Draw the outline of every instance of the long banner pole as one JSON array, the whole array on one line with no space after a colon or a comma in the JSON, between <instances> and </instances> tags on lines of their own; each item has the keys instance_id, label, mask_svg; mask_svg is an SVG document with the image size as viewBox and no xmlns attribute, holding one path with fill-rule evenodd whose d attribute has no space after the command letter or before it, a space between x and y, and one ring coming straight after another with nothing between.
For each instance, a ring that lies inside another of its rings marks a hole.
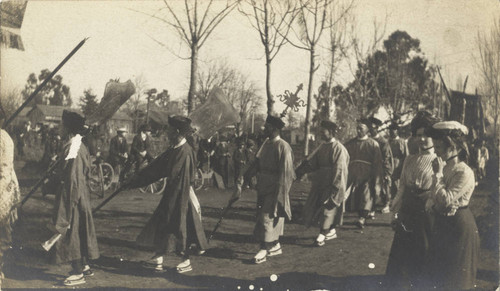
<instances>
[{"instance_id":1,"label":"long banner pole","mask_svg":"<svg viewBox=\"0 0 500 291\"><path fill-rule=\"evenodd\" d=\"M57 66L31 94L15 112L10 116L8 120L4 123L3 128L7 128L7 127L19 114L36 96L43 88L64 65L85 43L88 38L85 38L69 53L61 63Z\"/></svg>"}]
</instances>

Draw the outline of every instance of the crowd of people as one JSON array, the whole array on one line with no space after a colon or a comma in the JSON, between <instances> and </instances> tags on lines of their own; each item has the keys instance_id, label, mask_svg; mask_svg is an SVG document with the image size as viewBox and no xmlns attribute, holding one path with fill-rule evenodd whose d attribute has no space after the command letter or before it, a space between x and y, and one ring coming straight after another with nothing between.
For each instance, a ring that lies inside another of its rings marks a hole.
<instances>
[{"instance_id":1,"label":"crowd of people","mask_svg":"<svg viewBox=\"0 0 500 291\"><path fill-rule=\"evenodd\" d=\"M368 228L377 211L394 214L392 225L395 232L386 273L388 285L395 288L421 288L432 287L454 290L473 288L478 264L479 240L476 223L468 205L477 180L485 176L484 165L489 157L484 145L477 146L476 156L482 168L475 173L467 163L471 157L466 141L467 127L455 121L442 121L425 111L420 111L411 122L411 143L398 136L399 125L395 121L389 126L388 140L383 136L382 121L372 116L358 120L357 136L343 144L335 137L339 128L335 122L328 120L321 121L317 135L323 142L295 168L292 148L280 135L286 123L280 118L268 114L261 137L243 136L235 139L236 148L230 152L227 137L222 136L216 144L212 139L199 141L195 150L190 141L194 132L189 118L180 116L169 117L168 136L170 147L155 159L151 152L151 127L142 125L129 148L124 135L125 128L117 128L117 135L111 140L108 160L124 174L135 167L135 175L123 180L123 189L133 189L147 185L161 178L168 178L161 201L137 238L137 244L153 247L154 253L152 259L144 263L158 271L163 271L163 257L173 250L182 256L182 260L176 267L177 273L192 271L190 256L194 252L202 255L208 246L202 222L201 207L193 188L196 169L208 163L222 176L226 185L235 184L232 200L240 199L243 188L252 187L257 191L257 210L254 235L260 245L252 261L256 264L264 263L269 257L284 254L279 240L285 232L285 222L292 219L290 195L293 182L308 174L311 188L302 212L304 225L318 227L318 235L311 243L320 248L329 240L339 238L338 227L343 224L344 210L358 212L357 227ZM99 253L87 186L89 177L91 144L84 137L85 119L77 113L64 110L60 131L49 135L43 160L47 163L54 162L59 155L63 159L56 171L58 192L55 198L53 232L61 237L54 243L56 262L71 262L72 270L63 283L68 286L85 283L86 277L94 274L88 262L99 257ZM8 246L12 223L15 219L15 205L19 199L19 191L12 164L13 147L7 133L2 131L0 137L0 150L7 152L0 168L0 192L10 190L1 198L9 197L9 215L3 217L2 248ZM148 167L140 167L147 161Z\"/></svg>"}]
</instances>

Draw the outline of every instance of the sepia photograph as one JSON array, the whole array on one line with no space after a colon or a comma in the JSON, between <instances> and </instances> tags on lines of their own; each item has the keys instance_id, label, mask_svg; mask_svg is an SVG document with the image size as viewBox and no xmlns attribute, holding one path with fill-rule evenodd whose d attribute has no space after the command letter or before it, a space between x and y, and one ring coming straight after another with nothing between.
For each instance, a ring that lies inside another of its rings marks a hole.
<instances>
[{"instance_id":1,"label":"sepia photograph","mask_svg":"<svg viewBox=\"0 0 500 291\"><path fill-rule=\"evenodd\" d=\"M498 290L500 283L499 233L500 65L500 0L7 0L0 3L0 289L199 290L361 290Z\"/></svg>"}]
</instances>

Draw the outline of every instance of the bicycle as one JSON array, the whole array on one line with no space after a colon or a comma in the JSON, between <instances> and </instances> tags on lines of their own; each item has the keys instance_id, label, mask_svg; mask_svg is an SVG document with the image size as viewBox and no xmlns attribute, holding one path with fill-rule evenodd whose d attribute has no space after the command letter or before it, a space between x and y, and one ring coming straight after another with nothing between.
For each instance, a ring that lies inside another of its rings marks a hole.
<instances>
[{"instance_id":1,"label":"bicycle","mask_svg":"<svg viewBox=\"0 0 500 291\"><path fill-rule=\"evenodd\" d=\"M162 193L163 193L164 190L166 186L167 180L167 178L162 178L157 181L147 186L139 188L139 189L142 193L146 193L158 195ZM135 161L134 164L130 165L127 172L123 173L121 178L123 182L124 181L128 179L134 175L135 173ZM144 160L140 166L139 169L143 169L147 166L148 162L147 160Z\"/></svg>"},{"instance_id":2,"label":"bicycle","mask_svg":"<svg viewBox=\"0 0 500 291\"><path fill-rule=\"evenodd\" d=\"M208 156L207 163L206 167L200 166L195 173L194 185L193 186L194 190L200 190L203 186L205 182L208 178L209 182L212 178L214 173L213 172L210 165L210 157L209 153L205 151L204 154Z\"/></svg>"},{"instance_id":3,"label":"bicycle","mask_svg":"<svg viewBox=\"0 0 500 291\"><path fill-rule=\"evenodd\" d=\"M110 188L112 184L114 177L114 170L112 166L108 163L104 162L98 153L96 157L93 157L89 180L89 186L91 193L96 195L100 198L104 198L104 192Z\"/></svg>"}]
</instances>

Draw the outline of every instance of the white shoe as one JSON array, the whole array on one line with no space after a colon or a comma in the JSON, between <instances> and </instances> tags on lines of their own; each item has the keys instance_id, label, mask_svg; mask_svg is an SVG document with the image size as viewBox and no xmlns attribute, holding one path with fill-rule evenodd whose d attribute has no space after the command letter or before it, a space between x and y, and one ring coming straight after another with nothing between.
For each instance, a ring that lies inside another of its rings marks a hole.
<instances>
[{"instance_id":1,"label":"white shoe","mask_svg":"<svg viewBox=\"0 0 500 291\"><path fill-rule=\"evenodd\" d=\"M337 236L336 229L334 228L330 230L325 236L325 240L329 240L337 238Z\"/></svg>"},{"instance_id":2,"label":"white shoe","mask_svg":"<svg viewBox=\"0 0 500 291\"><path fill-rule=\"evenodd\" d=\"M381 211L381 213L385 213L384 214L386 213L390 213L390 208L388 205L384 207Z\"/></svg>"},{"instance_id":3,"label":"white shoe","mask_svg":"<svg viewBox=\"0 0 500 291\"><path fill-rule=\"evenodd\" d=\"M262 249L254 256L253 261L255 264L259 264L265 262L268 251L264 249Z\"/></svg>"},{"instance_id":4,"label":"white shoe","mask_svg":"<svg viewBox=\"0 0 500 291\"><path fill-rule=\"evenodd\" d=\"M365 227L365 218L361 217L360 217L358 221L356 223L357 226L362 229Z\"/></svg>"},{"instance_id":5,"label":"white shoe","mask_svg":"<svg viewBox=\"0 0 500 291\"><path fill-rule=\"evenodd\" d=\"M144 265L149 268L153 268L156 271L160 272L164 270L163 267L163 256L158 256L154 255L150 260L144 262Z\"/></svg>"},{"instance_id":6,"label":"white shoe","mask_svg":"<svg viewBox=\"0 0 500 291\"><path fill-rule=\"evenodd\" d=\"M86 283L83 273L82 274L72 275L71 275L64 280L63 284L66 286L72 286Z\"/></svg>"},{"instance_id":7,"label":"white shoe","mask_svg":"<svg viewBox=\"0 0 500 291\"><path fill-rule=\"evenodd\" d=\"M183 273L187 272L192 271L192 267L188 258L187 260L185 260L176 266L176 269L177 273Z\"/></svg>"},{"instance_id":8,"label":"white shoe","mask_svg":"<svg viewBox=\"0 0 500 291\"><path fill-rule=\"evenodd\" d=\"M267 256L274 256L282 254L282 250L280 244L281 243L277 243L276 245L271 248L271 249L267 251Z\"/></svg>"},{"instance_id":9,"label":"white shoe","mask_svg":"<svg viewBox=\"0 0 500 291\"><path fill-rule=\"evenodd\" d=\"M326 236L320 233L316 239L314 243L314 245L318 246L322 246L325 245Z\"/></svg>"},{"instance_id":10,"label":"white shoe","mask_svg":"<svg viewBox=\"0 0 500 291\"><path fill-rule=\"evenodd\" d=\"M372 219L372 220L375 219L375 211L370 211L367 216L367 218Z\"/></svg>"}]
</instances>

